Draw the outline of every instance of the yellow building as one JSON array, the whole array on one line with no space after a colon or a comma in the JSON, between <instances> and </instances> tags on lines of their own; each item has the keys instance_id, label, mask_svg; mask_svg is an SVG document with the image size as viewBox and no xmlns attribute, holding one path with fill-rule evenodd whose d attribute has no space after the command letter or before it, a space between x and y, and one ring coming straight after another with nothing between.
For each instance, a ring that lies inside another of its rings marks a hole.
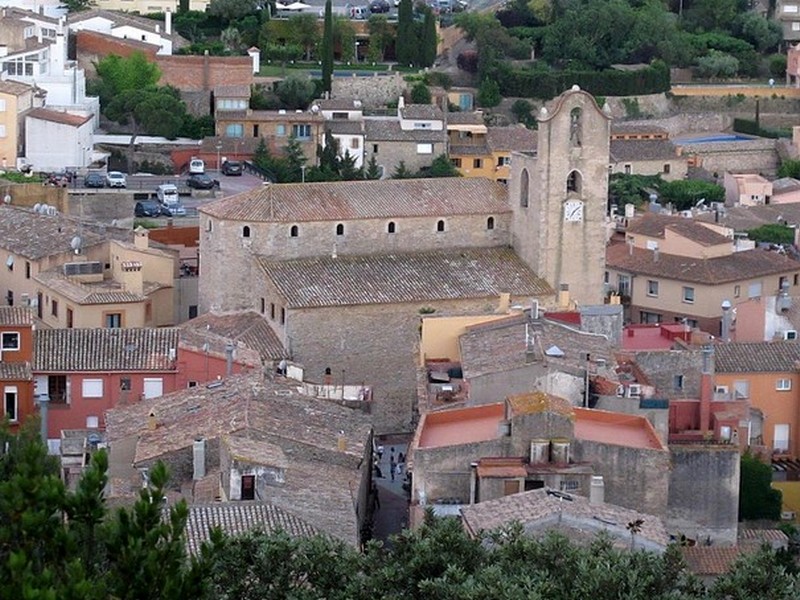
<instances>
[{"instance_id":1,"label":"yellow building","mask_svg":"<svg viewBox=\"0 0 800 600\"><path fill-rule=\"evenodd\" d=\"M42 96L37 95L37 90L33 86L23 83L6 80L0 80L0 164L3 169L16 167L16 162L24 143L24 134L23 127L25 114L37 106L41 106Z\"/></svg>"},{"instance_id":2,"label":"yellow building","mask_svg":"<svg viewBox=\"0 0 800 600\"><path fill-rule=\"evenodd\" d=\"M511 151L524 152L533 152L536 148L536 132L519 125L507 127L487 127L484 123L482 112L456 112L448 114L447 121L448 146L450 160L464 177L483 177L506 184L509 178L511 157Z\"/></svg>"}]
</instances>

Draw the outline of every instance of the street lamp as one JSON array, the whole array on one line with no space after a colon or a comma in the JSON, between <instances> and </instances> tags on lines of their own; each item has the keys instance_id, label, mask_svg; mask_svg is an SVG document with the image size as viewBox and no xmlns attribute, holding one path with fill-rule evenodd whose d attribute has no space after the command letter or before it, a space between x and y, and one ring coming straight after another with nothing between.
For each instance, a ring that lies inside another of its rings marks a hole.
<instances>
[{"instance_id":1,"label":"street lamp","mask_svg":"<svg viewBox=\"0 0 800 600\"><path fill-rule=\"evenodd\" d=\"M221 141L218 141L216 145L217 155L217 170L220 171L220 166L221 168L220 161L220 156L222 145Z\"/></svg>"},{"instance_id":2,"label":"street lamp","mask_svg":"<svg viewBox=\"0 0 800 600\"><path fill-rule=\"evenodd\" d=\"M302 179L301 180L302 183L305 183L305 177L306 165L301 165L301 175Z\"/></svg>"}]
</instances>

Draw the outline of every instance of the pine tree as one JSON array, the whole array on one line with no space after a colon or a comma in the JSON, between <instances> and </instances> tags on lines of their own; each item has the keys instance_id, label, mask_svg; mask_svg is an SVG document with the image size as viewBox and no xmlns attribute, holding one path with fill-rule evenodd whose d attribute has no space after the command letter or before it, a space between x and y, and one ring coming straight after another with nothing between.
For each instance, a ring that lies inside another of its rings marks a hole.
<instances>
[{"instance_id":1,"label":"pine tree","mask_svg":"<svg viewBox=\"0 0 800 600\"><path fill-rule=\"evenodd\" d=\"M339 174L342 180L349 181L363 178L363 170L356 167L356 158L353 156L346 149L344 156L339 161Z\"/></svg>"},{"instance_id":2,"label":"pine tree","mask_svg":"<svg viewBox=\"0 0 800 600\"><path fill-rule=\"evenodd\" d=\"M395 169L394 173L392 175L392 179L407 179L412 177L413 175L407 168L404 161L401 160Z\"/></svg>"},{"instance_id":3,"label":"pine tree","mask_svg":"<svg viewBox=\"0 0 800 600\"><path fill-rule=\"evenodd\" d=\"M279 173L279 182L301 182L303 178L303 168L307 162L307 158L299 142L295 136L290 136L288 143L284 148L285 152L285 168L282 173Z\"/></svg>"},{"instance_id":4,"label":"pine tree","mask_svg":"<svg viewBox=\"0 0 800 600\"><path fill-rule=\"evenodd\" d=\"M380 179L381 174L379 166L376 159L373 154L367 164L367 167L365 171L365 178L369 180L376 180Z\"/></svg>"},{"instance_id":5,"label":"pine tree","mask_svg":"<svg viewBox=\"0 0 800 600\"><path fill-rule=\"evenodd\" d=\"M334 56L334 37L332 11L332 4L331 0L326 0L325 9L323 38L322 43L322 88L324 92L331 92L332 88L332 83Z\"/></svg>"}]
</instances>

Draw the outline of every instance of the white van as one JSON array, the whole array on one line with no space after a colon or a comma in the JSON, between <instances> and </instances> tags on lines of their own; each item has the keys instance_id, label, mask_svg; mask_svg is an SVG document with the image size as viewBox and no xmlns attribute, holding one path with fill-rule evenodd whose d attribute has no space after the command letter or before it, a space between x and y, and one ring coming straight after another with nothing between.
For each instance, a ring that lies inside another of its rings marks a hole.
<instances>
[{"instance_id":1,"label":"white van","mask_svg":"<svg viewBox=\"0 0 800 600\"><path fill-rule=\"evenodd\" d=\"M178 189L176 185L167 183L158 186L157 191L157 198L160 203L166 205L180 203Z\"/></svg>"},{"instance_id":2,"label":"white van","mask_svg":"<svg viewBox=\"0 0 800 600\"><path fill-rule=\"evenodd\" d=\"M205 168L204 161L201 159L196 157L192 157L189 163L189 174L204 174Z\"/></svg>"}]
</instances>

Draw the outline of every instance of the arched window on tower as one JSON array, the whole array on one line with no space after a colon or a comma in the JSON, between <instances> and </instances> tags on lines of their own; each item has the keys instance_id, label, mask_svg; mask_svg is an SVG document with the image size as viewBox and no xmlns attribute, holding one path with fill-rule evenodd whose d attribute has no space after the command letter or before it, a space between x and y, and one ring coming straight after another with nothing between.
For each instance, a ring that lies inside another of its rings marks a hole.
<instances>
[{"instance_id":1,"label":"arched window on tower","mask_svg":"<svg viewBox=\"0 0 800 600\"><path fill-rule=\"evenodd\" d=\"M251 231L249 226L245 225L242 229L242 237L245 238L249 238L251 234Z\"/></svg>"},{"instance_id":2,"label":"arched window on tower","mask_svg":"<svg viewBox=\"0 0 800 600\"><path fill-rule=\"evenodd\" d=\"M521 173L520 182L520 206L526 209L529 205L529 177L527 169L523 169Z\"/></svg>"},{"instance_id":3,"label":"arched window on tower","mask_svg":"<svg viewBox=\"0 0 800 600\"><path fill-rule=\"evenodd\" d=\"M570 116L570 142L572 146L581 146L582 140L582 109L577 107L572 109Z\"/></svg>"},{"instance_id":4,"label":"arched window on tower","mask_svg":"<svg viewBox=\"0 0 800 600\"><path fill-rule=\"evenodd\" d=\"M572 192L573 193L580 194L582 190L582 178L580 174L577 170L574 170L569 173L567 180L566 188L568 193Z\"/></svg>"}]
</instances>

